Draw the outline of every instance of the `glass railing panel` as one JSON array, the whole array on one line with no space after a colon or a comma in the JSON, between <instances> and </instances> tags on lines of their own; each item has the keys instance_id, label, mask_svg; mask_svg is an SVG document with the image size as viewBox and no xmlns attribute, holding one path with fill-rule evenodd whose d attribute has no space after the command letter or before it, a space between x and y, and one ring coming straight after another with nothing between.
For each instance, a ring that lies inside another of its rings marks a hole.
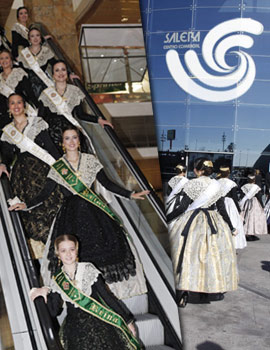
<instances>
[{"instance_id":1,"label":"glass railing panel","mask_svg":"<svg viewBox=\"0 0 270 350\"><path fill-rule=\"evenodd\" d=\"M3 350L14 350L14 346L13 339L11 331L10 324L8 316L6 307L5 300L2 288L1 279L0 282L0 349Z\"/></svg>"}]
</instances>

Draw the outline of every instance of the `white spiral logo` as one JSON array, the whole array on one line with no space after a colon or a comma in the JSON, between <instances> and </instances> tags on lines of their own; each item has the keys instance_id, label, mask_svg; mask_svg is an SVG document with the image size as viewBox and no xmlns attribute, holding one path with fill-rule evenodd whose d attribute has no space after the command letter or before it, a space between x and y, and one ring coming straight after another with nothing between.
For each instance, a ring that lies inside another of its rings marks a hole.
<instances>
[{"instance_id":1,"label":"white spiral logo","mask_svg":"<svg viewBox=\"0 0 270 350\"><path fill-rule=\"evenodd\" d=\"M239 64L236 66L229 66L225 60L225 55L231 48L239 46L247 49L252 47L254 42L250 36L243 34L236 34L236 32L245 32L256 35L260 35L263 31L263 25L259 22L250 18L240 18L223 22L212 29L206 36L202 45L202 55L205 62L209 67L219 75L213 75L209 73L202 67L197 54L194 50L189 50L184 54L185 63L191 74L203 84L208 86L208 88L198 84L187 74L180 60L176 50L169 50L166 55L166 60L169 71L177 84L188 93L202 100L214 102L220 102L232 100L246 93L252 85L255 78L256 72L255 64L251 56L242 51L230 51L230 53L234 53L239 56ZM224 90L215 90L211 88L221 88Z\"/></svg>"}]
</instances>

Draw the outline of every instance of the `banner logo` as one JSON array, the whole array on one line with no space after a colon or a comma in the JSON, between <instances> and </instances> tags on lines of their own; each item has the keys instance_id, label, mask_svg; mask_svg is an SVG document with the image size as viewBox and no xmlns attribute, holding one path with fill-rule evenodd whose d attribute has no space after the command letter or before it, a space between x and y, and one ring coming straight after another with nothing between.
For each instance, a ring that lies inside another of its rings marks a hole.
<instances>
[{"instance_id":1,"label":"banner logo","mask_svg":"<svg viewBox=\"0 0 270 350\"><path fill-rule=\"evenodd\" d=\"M216 26L206 35L202 45L202 58L209 69L206 71L200 62L198 55L194 50L190 49L184 55L185 64L190 73L188 74L182 64L176 50L169 50L166 55L166 60L168 68L174 80L183 90L197 98L205 101L218 102L230 101L246 93L252 85L256 75L256 66L251 56L243 51L232 51L231 49L238 46L247 49L252 47L254 43L253 39L249 36L241 33L244 32L255 35L260 35L263 31L263 25L259 22L250 18L239 18L226 21ZM227 53L235 53L239 59L239 63L234 66L230 66L226 61L225 57ZM198 84L195 80L198 80Z\"/></svg>"}]
</instances>

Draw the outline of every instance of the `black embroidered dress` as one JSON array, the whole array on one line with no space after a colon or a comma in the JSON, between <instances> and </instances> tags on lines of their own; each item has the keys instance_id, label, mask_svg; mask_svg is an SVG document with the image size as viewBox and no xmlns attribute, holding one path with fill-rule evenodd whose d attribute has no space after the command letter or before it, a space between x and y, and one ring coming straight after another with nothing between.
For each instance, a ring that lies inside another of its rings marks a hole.
<instances>
[{"instance_id":1,"label":"black embroidered dress","mask_svg":"<svg viewBox=\"0 0 270 350\"><path fill-rule=\"evenodd\" d=\"M41 94L39 99L40 103L39 110L39 115L48 123L49 127L49 132L50 136L54 142L60 152L63 153L62 146L62 133L64 128L71 125L71 122L60 112L52 101L47 94L47 90L44 90ZM85 121L92 122L97 122L97 117L84 113L83 108L83 101L85 96L79 88L71 84L67 84L66 90L62 98L67 104L67 108L69 112L72 116ZM87 146L85 138L80 135L82 151L87 153Z\"/></svg>"},{"instance_id":2,"label":"black embroidered dress","mask_svg":"<svg viewBox=\"0 0 270 350\"><path fill-rule=\"evenodd\" d=\"M60 338L65 350L73 350L77 349L84 350L135 350L124 335L119 329L81 309L71 302L63 291L62 292L55 282L52 285L52 292L48 296L48 304L51 315L55 316L61 312L62 304L65 300L67 307L67 315L60 331ZM108 290L100 273L91 263L78 263L77 270L75 276L75 285L87 295L101 303L101 299L115 312L121 316L127 324L134 320L133 316L125 306L117 300L112 293Z\"/></svg>"},{"instance_id":3,"label":"black embroidered dress","mask_svg":"<svg viewBox=\"0 0 270 350\"><path fill-rule=\"evenodd\" d=\"M12 165L11 177L10 180L14 196L18 196L20 200L26 202L33 198L44 186L50 166L33 155L26 151L22 152L4 132L1 137L1 149L2 161L9 169ZM59 189L55 189L42 205L29 211L20 211L26 233L29 238L46 243L52 221L58 211L61 204L61 200L62 196ZM42 148L46 150L56 159L60 156L59 155L47 132L47 125L40 117L28 117L28 124L23 131L24 134Z\"/></svg>"},{"instance_id":4,"label":"black embroidered dress","mask_svg":"<svg viewBox=\"0 0 270 350\"><path fill-rule=\"evenodd\" d=\"M102 272L106 282L110 283L124 280L136 274L136 264L124 231L121 225L107 214L102 209L77 195L70 188L60 177L58 173L52 168L49 173L46 185L39 195L32 200L26 202L28 208L43 202L54 190L57 184L61 185L61 189L65 198L62 206L57 216L54 226L51 238L51 245L48 257L50 261L50 269L53 274L57 267L57 260L54 254L53 244L56 237L63 234L71 234L76 236L80 244L79 255L80 261L94 263ZM103 167L94 155L82 153L79 167L77 171L84 182L90 189L96 179L108 190L121 196L126 198L130 198L131 192L117 185L109 180L102 169Z\"/></svg>"}]
</instances>

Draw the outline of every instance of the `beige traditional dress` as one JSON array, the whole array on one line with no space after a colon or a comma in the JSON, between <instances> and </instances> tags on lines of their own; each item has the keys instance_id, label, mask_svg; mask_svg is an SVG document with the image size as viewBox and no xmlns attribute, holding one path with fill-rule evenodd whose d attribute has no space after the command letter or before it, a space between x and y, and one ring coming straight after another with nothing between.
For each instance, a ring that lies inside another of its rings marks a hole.
<instances>
[{"instance_id":1,"label":"beige traditional dress","mask_svg":"<svg viewBox=\"0 0 270 350\"><path fill-rule=\"evenodd\" d=\"M233 229L232 225L226 211L219 182L203 175L202 177L189 181L183 188L184 195L177 213L178 217L170 233L171 249L175 275L176 289L184 291L188 291L208 293L221 293L237 289L238 277L236 257L231 230ZM179 215L182 210L182 215Z\"/></svg>"}]
</instances>

